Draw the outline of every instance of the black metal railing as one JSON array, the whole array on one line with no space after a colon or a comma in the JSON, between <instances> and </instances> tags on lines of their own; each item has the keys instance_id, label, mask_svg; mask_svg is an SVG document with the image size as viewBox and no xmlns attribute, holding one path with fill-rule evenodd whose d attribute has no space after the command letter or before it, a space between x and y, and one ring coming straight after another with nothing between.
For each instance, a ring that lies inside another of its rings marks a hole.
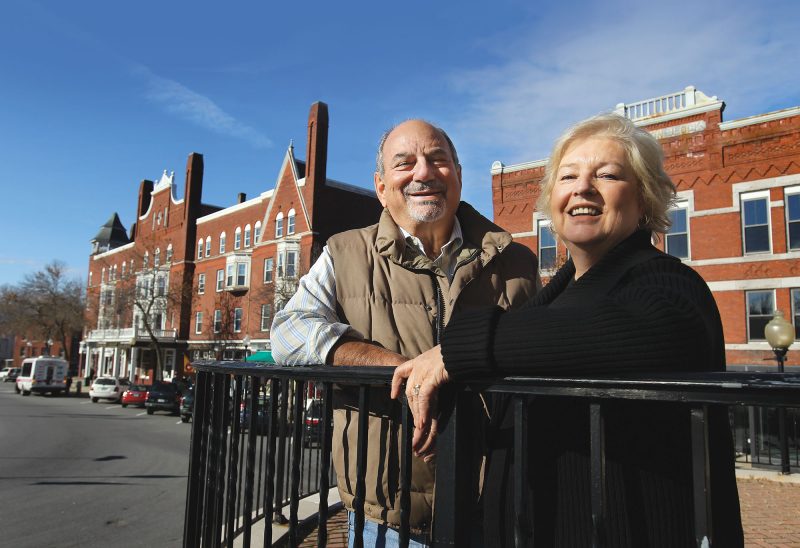
<instances>
[{"instance_id":1,"label":"black metal railing","mask_svg":"<svg viewBox=\"0 0 800 548\"><path fill-rule=\"evenodd\" d=\"M273 542L271 524L275 522L288 524L288 545L297 546L302 532L297 510L300 498L319 492L317 523L319 547L327 544L328 493L335 480L331 464L332 434L332 393L334 384L359 387L359 407L366 410L371 391L389 387L392 369L379 367L335 367L317 366L286 368L233 362L195 362L197 377L184 534L184 547L233 546L235 538L243 546L270 546ZM474 436L466 398L476 390L513 395L515 419L515 467L527 461L524 431L527 398L534 396L582 398L590 404L593 529L602 530L604 511L604 409L607 403L624 400L647 400L689 405L691 421L696 539L699 547L705 538L713 539L708 493L708 404L730 405L737 447L745 436L751 457L766 433L752 426L749 409L798 407L800 400L800 374L730 373L667 375L620 379L508 378L497 381L446 386L441 395L435 504L432 537L434 546L469 546L469 530L463 526L473 514L475 497L471 494L470 465L466 459L441 456L468 454L464 448ZM357 536L363 529L364 472L368 445L366 413L360 413L355 506L355 528ZM410 449L406 441L401 453L401 493L407 493L410 480ZM408 540L409 500L401 501L401 546ZM797 468L798 440L796 422L787 442ZM403 401L403 441L410 439L409 413ZM264 538L253 539L254 524L261 519ZM523 501L522 492L514 494L518 510ZM602 536L596 536L595 545L602 546ZM738 417L749 417L745 426Z\"/></svg>"}]
</instances>

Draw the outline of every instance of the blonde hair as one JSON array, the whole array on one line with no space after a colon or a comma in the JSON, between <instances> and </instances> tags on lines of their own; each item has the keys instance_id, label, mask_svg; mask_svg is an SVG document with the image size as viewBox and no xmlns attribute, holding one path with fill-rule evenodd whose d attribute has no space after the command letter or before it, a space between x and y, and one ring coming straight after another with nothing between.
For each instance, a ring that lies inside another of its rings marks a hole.
<instances>
[{"instance_id":1,"label":"blonde hair","mask_svg":"<svg viewBox=\"0 0 800 548\"><path fill-rule=\"evenodd\" d=\"M665 233L670 227L669 209L675 204L676 188L663 166L663 150L658 141L648 132L638 127L629 119L616 114L601 114L579 122L568 129L559 137L555 144L547 165L542 183L542 188L537 204L538 210L550 218L550 199L557 177L557 172L562 159L570 145L578 141L596 137L613 139L625 149L628 162L632 168L638 182L638 192L644 211L638 227L658 233Z\"/></svg>"}]
</instances>

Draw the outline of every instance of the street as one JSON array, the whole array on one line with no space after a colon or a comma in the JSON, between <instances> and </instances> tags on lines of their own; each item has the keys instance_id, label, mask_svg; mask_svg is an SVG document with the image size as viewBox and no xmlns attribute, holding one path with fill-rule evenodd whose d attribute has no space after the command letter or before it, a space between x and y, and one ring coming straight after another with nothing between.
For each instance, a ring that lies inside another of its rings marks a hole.
<instances>
[{"instance_id":1,"label":"street","mask_svg":"<svg viewBox=\"0 0 800 548\"><path fill-rule=\"evenodd\" d=\"M57 547L105 548L109 546L134 547L179 547L182 541L191 424L181 424L179 417L160 412L148 417L143 408L127 407L104 401L92 403L85 397L20 396L14 392L13 383L0 383L0 536L0 546L40 548Z\"/></svg>"}]
</instances>

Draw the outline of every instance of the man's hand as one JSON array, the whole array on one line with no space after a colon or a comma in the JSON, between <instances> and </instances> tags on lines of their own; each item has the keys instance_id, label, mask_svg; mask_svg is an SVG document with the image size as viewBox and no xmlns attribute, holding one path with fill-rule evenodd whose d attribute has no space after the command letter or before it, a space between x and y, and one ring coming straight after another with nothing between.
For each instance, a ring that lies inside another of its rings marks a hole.
<instances>
[{"instance_id":1,"label":"man's hand","mask_svg":"<svg viewBox=\"0 0 800 548\"><path fill-rule=\"evenodd\" d=\"M415 358L404 363L396 368L392 380L391 397L396 400L400 395L404 381L406 381L406 393L414 420L415 429L412 441L412 446L417 456L421 456L427 461L434 457L435 439L438 433L438 391L441 384L449 381L449 377L443 363L440 346L436 346Z\"/></svg>"}]
</instances>

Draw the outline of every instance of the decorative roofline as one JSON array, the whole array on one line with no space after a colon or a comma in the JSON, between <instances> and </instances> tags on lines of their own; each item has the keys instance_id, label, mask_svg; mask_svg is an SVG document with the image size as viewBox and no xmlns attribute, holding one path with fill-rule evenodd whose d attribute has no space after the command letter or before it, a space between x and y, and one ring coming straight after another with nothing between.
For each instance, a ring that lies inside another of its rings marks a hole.
<instances>
[{"instance_id":1,"label":"decorative roofline","mask_svg":"<svg viewBox=\"0 0 800 548\"><path fill-rule=\"evenodd\" d=\"M718 128L722 131L739 128L796 116L800 116L800 106L798 106L762 114L720 123Z\"/></svg>"},{"instance_id":2,"label":"decorative roofline","mask_svg":"<svg viewBox=\"0 0 800 548\"><path fill-rule=\"evenodd\" d=\"M682 91L673 93L628 104L624 103L618 103L613 112L631 119L638 126L645 126L673 120L724 108L724 102L719 100L715 96L709 97L692 86L688 86Z\"/></svg>"}]
</instances>

